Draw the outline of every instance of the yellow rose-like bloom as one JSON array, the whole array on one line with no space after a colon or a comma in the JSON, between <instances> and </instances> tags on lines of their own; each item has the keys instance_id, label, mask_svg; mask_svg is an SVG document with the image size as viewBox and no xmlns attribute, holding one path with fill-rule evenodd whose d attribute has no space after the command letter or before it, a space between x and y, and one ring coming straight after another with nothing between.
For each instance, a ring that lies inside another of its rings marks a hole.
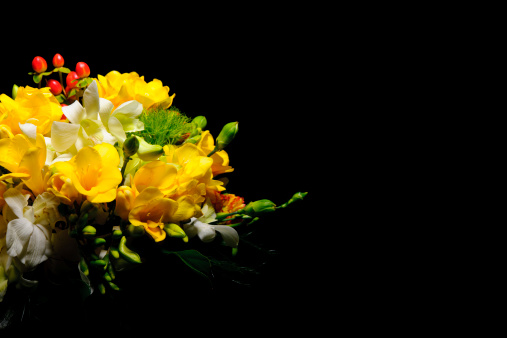
<instances>
[{"instance_id":1,"label":"yellow rose-like bloom","mask_svg":"<svg viewBox=\"0 0 507 338\"><path fill-rule=\"evenodd\" d=\"M174 223L191 218L196 214L196 209L194 204L189 197L185 197L181 198L176 201L165 197L163 193L156 187L147 187L136 197L133 207L129 214L129 220L132 225L137 226L143 226L147 233L153 237L156 242L164 240L166 236L164 229L164 224L169 223Z\"/></svg>"},{"instance_id":2,"label":"yellow rose-like bloom","mask_svg":"<svg viewBox=\"0 0 507 338\"><path fill-rule=\"evenodd\" d=\"M107 143L103 143L90 147L83 147L70 161L64 162L57 162L53 164L54 168L65 177L69 178L76 189L79 193L86 196L87 200L93 203L100 203L109 202L115 199L117 186L121 183L122 177L118 167L120 159L115 147Z\"/></svg>"},{"instance_id":3,"label":"yellow rose-like bloom","mask_svg":"<svg viewBox=\"0 0 507 338\"><path fill-rule=\"evenodd\" d=\"M141 103L145 109L160 108L166 108L171 107L175 94L169 96L169 86L163 86L162 81L155 79L147 83L144 79L144 76L140 76L135 72L121 74L117 71L110 71L106 76L98 75L97 81L98 85L99 96L112 102L115 108L123 103L131 100L135 100Z\"/></svg>"},{"instance_id":4,"label":"yellow rose-like bloom","mask_svg":"<svg viewBox=\"0 0 507 338\"><path fill-rule=\"evenodd\" d=\"M4 94L0 95L0 123L7 125L11 130L14 135L22 133L18 123L24 124L28 122L37 126L37 132L43 135L47 135L51 130L52 121L60 121L62 114L62 110L60 105L56 98L52 95L48 87L39 89L26 86L28 87L19 87L15 100Z\"/></svg>"},{"instance_id":5,"label":"yellow rose-like bloom","mask_svg":"<svg viewBox=\"0 0 507 338\"><path fill-rule=\"evenodd\" d=\"M59 172L52 175L50 171L46 174L47 190L49 191L59 198L62 203L69 205L71 205L75 202L81 204L82 200L82 196L77 190L69 177L66 177L63 173Z\"/></svg>"}]
</instances>

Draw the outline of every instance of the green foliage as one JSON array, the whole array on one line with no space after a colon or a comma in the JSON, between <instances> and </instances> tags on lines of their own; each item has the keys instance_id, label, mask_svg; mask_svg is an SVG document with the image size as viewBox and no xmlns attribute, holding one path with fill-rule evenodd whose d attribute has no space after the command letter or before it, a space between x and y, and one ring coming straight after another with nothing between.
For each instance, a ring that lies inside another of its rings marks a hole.
<instances>
[{"instance_id":1,"label":"green foliage","mask_svg":"<svg viewBox=\"0 0 507 338\"><path fill-rule=\"evenodd\" d=\"M176 144L182 140L183 135L192 131L191 119L184 114L175 107L171 107L167 109L157 109L145 111L140 115L139 120L144 123L145 129L142 131L133 133L144 138L145 141L151 144L157 144L163 146L167 144Z\"/></svg>"}]
</instances>

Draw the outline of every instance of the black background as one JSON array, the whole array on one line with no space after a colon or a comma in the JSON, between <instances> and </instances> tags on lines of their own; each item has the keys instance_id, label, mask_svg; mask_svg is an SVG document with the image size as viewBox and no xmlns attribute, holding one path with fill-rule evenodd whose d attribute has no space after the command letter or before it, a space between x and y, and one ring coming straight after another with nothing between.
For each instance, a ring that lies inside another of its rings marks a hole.
<instances>
[{"instance_id":1,"label":"black background","mask_svg":"<svg viewBox=\"0 0 507 338\"><path fill-rule=\"evenodd\" d=\"M322 207L316 204L317 192L314 188L320 184L325 191L324 177L320 167L328 168L332 163L311 149L317 145L328 127L323 121L324 117L317 107L319 97L315 94L318 84L313 76L313 57L309 55L308 44L310 40L303 30L292 30L288 27L281 27L274 31L250 28L239 31L208 31L204 29L179 39L169 34L151 41L136 37L122 43L97 43L77 38L70 44L46 44L42 47L26 46L1 55L2 64L7 65L0 82L0 92L10 95L12 84L35 86L29 74L33 57L42 55L48 63L48 69L52 69L51 61L54 53L59 53L65 58L65 66L73 70L77 62L84 61L90 66L92 78L114 70L121 72L136 72L148 81L157 78L170 88L169 94L176 93L173 105L189 116L206 115L208 122L207 128L216 137L225 123L239 121L239 133L227 150L235 171L227 176L230 180L228 191L244 197L246 202L267 198L278 204L285 203L296 191L309 192L305 200L267 216L259 222L259 245L276 252L261 269L261 274L250 281L252 286L217 290L217 296L230 305L231 313L263 308L263 319L273 321L283 314L302 314L311 308L314 301L320 302L329 279L323 276L316 250L324 247L325 229L336 225L323 217Z\"/></svg>"}]
</instances>

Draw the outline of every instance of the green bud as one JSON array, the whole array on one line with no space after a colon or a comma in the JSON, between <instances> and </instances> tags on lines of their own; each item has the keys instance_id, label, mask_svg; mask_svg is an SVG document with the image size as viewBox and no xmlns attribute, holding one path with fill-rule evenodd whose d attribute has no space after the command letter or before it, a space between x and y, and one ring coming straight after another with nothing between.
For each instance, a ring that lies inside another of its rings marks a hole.
<instances>
[{"instance_id":1,"label":"green bud","mask_svg":"<svg viewBox=\"0 0 507 338\"><path fill-rule=\"evenodd\" d=\"M111 288L116 291L118 291L121 289L114 283L109 281L108 283Z\"/></svg>"},{"instance_id":2,"label":"green bud","mask_svg":"<svg viewBox=\"0 0 507 338\"><path fill-rule=\"evenodd\" d=\"M271 201L266 199L262 199L254 202L250 202L244 209L244 211L246 214L251 216L256 215L262 214L275 211L276 209L276 205Z\"/></svg>"},{"instance_id":3,"label":"green bud","mask_svg":"<svg viewBox=\"0 0 507 338\"><path fill-rule=\"evenodd\" d=\"M162 146L158 145L153 145L146 142L142 137L136 136L134 136L138 139L139 143L139 147L137 151L137 154L140 159L144 161L151 161L156 160L165 153Z\"/></svg>"},{"instance_id":4,"label":"green bud","mask_svg":"<svg viewBox=\"0 0 507 338\"><path fill-rule=\"evenodd\" d=\"M137 137L133 135L130 135L125 141L123 145L124 156L128 157L132 156L137 153L140 143Z\"/></svg>"},{"instance_id":5,"label":"green bud","mask_svg":"<svg viewBox=\"0 0 507 338\"><path fill-rule=\"evenodd\" d=\"M164 225L164 230L167 234L168 236L178 238L184 238L187 236L183 229L178 225L174 223L169 223Z\"/></svg>"},{"instance_id":6,"label":"green bud","mask_svg":"<svg viewBox=\"0 0 507 338\"><path fill-rule=\"evenodd\" d=\"M196 144L200 141L201 137L200 133L199 135L198 135L191 137L187 138L184 143L189 143Z\"/></svg>"},{"instance_id":7,"label":"green bud","mask_svg":"<svg viewBox=\"0 0 507 338\"><path fill-rule=\"evenodd\" d=\"M69 224L73 225L77 223L78 219L78 215L76 214L70 214L68 218Z\"/></svg>"},{"instance_id":8,"label":"green bud","mask_svg":"<svg viewBox=\"0 0 507 338\"><path fill-rule=\"evenodd\" d=\"M106 242L107 241L103 238L102 238L98 237L100 238L95 238L93 244L93 246L98 247L104 245Z\"/></svg>"},{"instance_id":9,"label":"green bud","mask_svg":"<svg viewBox=\"0 0 507 338\"><path fill-rule=\"evenodd\" d=\"M96 230L93 226L89 225L82 229L82 234L87 238L93 238L96 234Z\"/></svg>"},{"instance_id":10,"label":"green bud","mask_svg":"<svg viewBox=\"0 0 507 338\"><path fill-rule=\"evenodd\" d=\"M81 271L84 275L88 276L89 274L88 266L87 265L84 259L84 258L81 257L81 259L79 265Z\"/></svg>"},{"instance_id":11,"label":"green bud","mask_svg":"<svg viewBox=\"0 0 507 338\"><path fill-rule=\"evenodd\" d=\"M97 260L90 261L90 266L93 267L101 269L105 269L105 268L107 264L104 260L99 260L101 259Z\"/></svg>"},{"instance_id":12,"label":"green bud","mask_svg":"<svg viewBox=\"0 0 507 338\"><path fill-rule=\"evenodd\" d=\"M303 200L303 198L309 193L307 192L298 192L293 195L293 197L287 202L290 204L296 201Z\"/></svg>"},{"instance_id":13,"label":"green bud","mask_svg":"<svg viewBox=\"0 0 507 338\"><path fill-rule=\"evenodd\" d=\"M143 226L136 226L132 224L129 224L127 227L127 234L133 237L139 237L144 235L145 234L145 230Z\"/></svg>"},{"instance_id":14,"label":"green bud","mask_svg":"<svg viewBox=\"0 0 507 338\"><path fill-rule=\"evenodd\" d=\"M119 251L117 247L111 246L109 249L110 254L116 259L119 259L120 256Z\"/></svg>"},{"instance_id":15,"label":"green bud","mask_svg":"<svg viewBox=\"0 0 507 338\"><path fill-rule=\"evenodd\" d=\"M116 240L121 238L122 236L122 231L117 229L118 230L114 230L112 234L112 239Z\"/></svg>"},{"instance_id":16,"label":"green bud","mask_svg":"<svg viewBox=\"0 0 507 338\"><path fill-rule=\"evenodd\" d=\"M127 237L123 236L120 241L118 248L121 256L123 258L127 261L133 263L141 263L141 259L139 255L135 252L129 249L126 245L126 238Z\"/></svg>"},{"instance_id":17,"label":"green bud","mask_svg":"<svg viewBox=\"0 0 507 338\"><path fill-rule=\"evenodd\" d=\"M18 89L19 88L15 83L12 88L12 99L14 99L14 101L17 95Z\"/></svg>"},{"instance_id":18,"label":"green bud","mask_svg":"<svg viewBox=\"0 0 507 338\"><path fill-rule=\"evenodd\" d=\"M232 122L227 124L222 128L222 130L216 140L216 145L217 151L223 150L234 138L236 135L238 131L238 122Z\"/></svg>"},{"instance_id":19,"label":"green bud","mask_svg":"<svg viewBox=\"0 0 507 338\"><path fill-rule=\"evenodd\" d=\"M207 124L207 120L205 116L196 116L192 121L192 123L196 124L196 126L202 129L204 129L205 128Z\"/></svg>"},{"instance_id":20,"label":"green bud","mask_svg":"<svg viewBox=\"0 0 507 338\"><path fill-rule=\"evenodd\" d=\"M78 220L77 224L80 229L85 227L88 222L88 213L84 213L83 215L82 213Z\"/></svg>"}]
</instances>

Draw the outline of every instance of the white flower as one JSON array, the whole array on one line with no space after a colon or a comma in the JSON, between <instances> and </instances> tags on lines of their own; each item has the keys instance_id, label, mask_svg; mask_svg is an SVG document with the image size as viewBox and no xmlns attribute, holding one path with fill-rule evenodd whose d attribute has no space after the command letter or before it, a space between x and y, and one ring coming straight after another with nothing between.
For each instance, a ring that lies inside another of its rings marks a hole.
<instances>
[{"instance_id":1,"label":"white flower","mask_svg":"<svg viewBox=\"0 0 507 338\"><path fill-rule=\"evenodd\" d=\"M53 149L59 153L69 153L74 154L85 146L92 146L102 143L108 143L113 145L117 142L121 145L126 138L125 132L144 130L144 124L136 118L142 113L142 105L136 101L132 101L126 102L120 106L111 114L114 106L110 101L99 97L97 84L94 80L83 93L83 100L84 108L77 99L72 105L61 108L70 123L62 122L53 122L51 130L51 144Z\"/></svg>"},{"instance_id":2,"label":"white flower","mask_svg":"<svg viewBox=\"0 0 507 338\"><path fill-rule=\"evenodd\" d=\"M33 207L28 205L27 199L28 195L24 196L18 189L10 188L4 194L4 198L6 203L9 208L4 208L3 216L4 220L7 224L6 239L7 254L23 265L26 270L29 270L46 260L51 252L51 232L55 222L61 218L58 212L57 208L60 203L57 197L51 194L46 192L38 196L33 203Z\"/></svg>"},{"instance_id":3,"label":"white flower","mask_svg":"<svg viewBox=\"0 0 507 338\"><path fill-rule=\"evenodd\" d=\"M188 237L193 239L196 235L204 242L209 242L213 241L216 235L216 230L220 233L226 245L235 248L238 246L239 236L235 229L226 225L217 225L209 224L216 220L216 214L211 203L208 199L202 209L203 214L204 215L198 218L192 217L189 223L184 224L184 230Z\"/></svg>"}]
</instances>

